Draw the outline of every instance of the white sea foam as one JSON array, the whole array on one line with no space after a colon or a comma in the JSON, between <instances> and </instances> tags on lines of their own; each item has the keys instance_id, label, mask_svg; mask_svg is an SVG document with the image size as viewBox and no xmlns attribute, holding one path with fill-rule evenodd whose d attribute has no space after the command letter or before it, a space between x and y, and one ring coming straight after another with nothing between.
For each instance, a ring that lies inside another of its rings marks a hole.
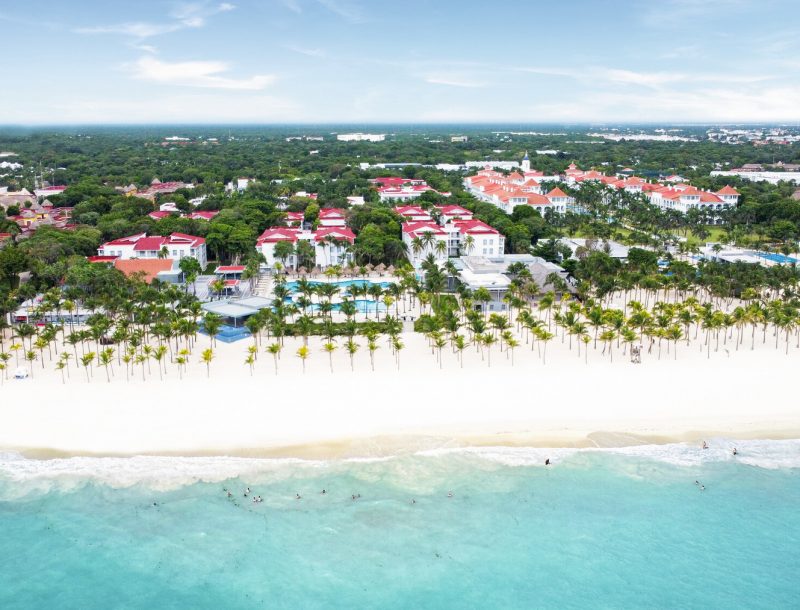
<instances>
[{"instance_id":1,"label":"white sea foam","mask_svg":"<svg viewBox=\"0 0 800 610\"><path fill-rule=\"evenodd\" d=\"M140 485L159 491L166 491L197 483L217 483L238 477L252 482L275 482L296 476L311 476L321 468L346 469L350 466L397 462L397 468L390 468L394 473L419 472L416 468L409 471L404 461L420 458L464 457L506 466L543 467L547 458L554 464L574 462L584 456L614 455L669 464L680 467L696 467L708 464L731 462L767 469L800 468L800 440L763 440L733 441L729 439L709 439L709 449L703 449L695 444L646 445L620 448L555 448L485 447L445 448L421 451L410 455L328 461L285 458L194 457L165 457L149 456L96 458L92 457L77 457L45 460L29 459L15 453L0 453L0 485L4 497L20 497L30 493L45 493L51 490L68 491L93 483L119 489ZM360 473L368 477L378 474ZM733 457L734 446L739 453Z\"/></svg>"},{"instance_id":2,"label":"white sea foam","mask_svg":"<svg viewBox=\"0 0 800 610\"><path fill-rule=\"evenodd\" d=\"M562 462L581 455L619 455L661 462L682 467L692 467L712 463L733 462L767 469L800 468L800 439L786 440L735 440L721 438L708 440L708 448L703 450L702 445L679 443L656 445L641 445L617 448L569 448L489 447L445 448L420 452L416 455L435 457L460 454L473 456L511 466L544 466L546 458L553 463ZM733 448L737 448L737 456L733 455Z\"/></svg>"}]
</instances>

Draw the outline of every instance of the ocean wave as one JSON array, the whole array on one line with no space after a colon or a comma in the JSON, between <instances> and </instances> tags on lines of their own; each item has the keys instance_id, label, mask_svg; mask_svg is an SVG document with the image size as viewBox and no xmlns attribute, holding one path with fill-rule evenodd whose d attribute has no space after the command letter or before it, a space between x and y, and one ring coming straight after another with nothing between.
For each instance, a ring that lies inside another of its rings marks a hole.
<instances>
[{"instance_id":1,"label":"ocean wave","mask_svg":"<svg viewBox=\"0 0 800 610\"><path fill-rule=\"evenodd\" d=\"M579 464L588 457L595 466L597 457L611 456L662 463L680 467L694 467L727 462L767 469L785 469L800 468L800 440L751 440L709 439L708 450L694 444L681 443L610 448L468 447L434 449L390 457L363 457L327 461L292 458L192 457L137 456L133 457L76 457L41 460L27 458L17 453L0 453L0 498L7 499L56 490L66 493L92 483L118 489L141 485L157 491L167 491L198 483L218 483L237 478L251 482L274 483L294 477L315 477L322 468L330 472L359 471L356 475L366 479L379 476L377 470L391 473L390 478L418 478L441 473L451 466L450 460L469 460L473 466L543 467L547 458L554 464Z\"/></svg>"},{"instance_id":2,"label":"ocean wave","mask_svg":"<svg viewBox=\"0 0 800 610\"><path fill-rule=\"evenodd\" d=\"M435 457L449 455L470 455L509 466L543 466L548 458L552 463L567 462L581 456L600 455L616 455L659 462L682 467L695 467L707 464L731 462L767 469L800 468L800 439L782 440L736 440L721 438L708 439L708 448L704 450L700 444L675 443L639 445L615 448L561 448L499 447L444 448L420 452L416 455ZM732 454L735 447L737 455Z\"/></svg>"}]
</instances>

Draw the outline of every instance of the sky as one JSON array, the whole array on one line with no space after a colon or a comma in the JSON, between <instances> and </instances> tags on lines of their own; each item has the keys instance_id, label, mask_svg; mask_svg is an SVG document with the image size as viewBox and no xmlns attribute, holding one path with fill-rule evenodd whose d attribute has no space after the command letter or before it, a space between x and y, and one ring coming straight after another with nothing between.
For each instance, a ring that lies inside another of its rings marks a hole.
<instances>
[{"instance_id":1,"label":"sky","mask_svg":"<svg viewBox=\"0 0 800 610\"><path fill-rule=\"evenodd\" d=\"M0 124L195 123L690 122L800 122L800 32L796 0L579 0L568 2L533 0L240 0L134 1L122 0L0 0L0 18L4 89L0 99Z\"/></svg>"}]
</instances>

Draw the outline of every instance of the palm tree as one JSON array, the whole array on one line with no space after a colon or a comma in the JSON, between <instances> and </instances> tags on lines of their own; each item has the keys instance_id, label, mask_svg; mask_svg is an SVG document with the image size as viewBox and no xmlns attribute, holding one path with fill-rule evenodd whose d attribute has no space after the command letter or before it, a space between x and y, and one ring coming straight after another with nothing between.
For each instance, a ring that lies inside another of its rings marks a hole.
<instances>
[{"instance_id":1,"label":"palm tree","mask_svg":"<svg viewBox=\"0 0 800 610\"><path fill-rule=\"evenodd\" d=\"M203 350L201 354L201 362L205 364L207 368L207 377L210 377L210 364L214 357L213 349L209 348Z\"/></svg>"},{"instance_id":2,"label":"palm tree","mask_svg":"<svg viewBox=\"0 0 800 610\"><path fill-rule=\"evenodd\" d=\"M203 327L211 339L212 347L215 346L216 337L222 325L222 319L217 314L209 313L205 315L203 322Z\"/></svg>"},{"instance_id":3,"label":"palm tree","mask_svg":"<svg viewBox=\"0 0 800 610\"><path fill-rule=\"evenodd\" d=\"M514 367L514 349L519 346L519 341L512 336L505 338L506 346L511 355L511 363Z\"/></svg>"},{"instance_id":4,"label":"palm tree","mask_svg":"<svg viewBox=\"0 0 800 610\"><path fill-rule=\"evenodd\" d=\"M255 363L255 357L253 353L248 351L248 354L244 362L249 366L250 371L250 375L252 378L253 374L253 371Z\"/></svg>"},{"instance_id":5,"label":"palm tree","mask_svg":"<svg viewBox=\"0 0 800 610\"><path fill-rule=\"evenodd\" d=\"M475 245L475 240L474 236L470 235L466 235L461 243L461 246L460 250L463 255L469 256Z\"/></svg>"},{"instance_id":6,"label":"palm tree","mask_svg":"<svg viewBox=\"0 0 800 610\"><path fill-rule=\"evenodd\" d=\"M374 358L376 350L380 348L377 344L376 339L374 334L368 335L368 342L367 344L370 356L371 369L374 373Z\"/></svg>"},{"instance_id":7,"label":"palm tree","mask_svg":"<svg viewBox=\"0 0 800 610\"><path fill-rule=\"evenodd\" d=\"M28 350L25 354L24 359L30 363L30 369L31 377L33 377L33 363L37 358L36 352L32 350Z\"/></svg>"},{"instance_id":8,"label":"palm tree","mask_svg":"<svg viewBox=\"0 0 800 610\"><path fill-rule=\"evenodd\" d=\"M81 363L85 369L87 378L87 382L91 382L90 375L90 369L95 357L95 352L89 352L82 355L80 359Z\"/></svg>"},{"instance_id":9,"label":"palm tree","mask_svg":"<svg viewBox=\"0 0 800 610\"><path fill-rule=\"evenodd\" d=\"M546 364L546 349L547 343L553 339L555 335L547 330L541 327L537 327L535 334L537 339L543 344L543 348L542 353L543 364Z\"/></svg>"},{"instance_id":10,"label":"palm tree","mask_svg":"<svg viewBox=\"0 0 800 610\"><path fill-rule=\"evenodd\" d=\"M464 336L459 334L455 336L453 340L453 344L459 355L460 368L463 368L463 353L467 345L466 340Z\"/></svg>"},{"instance_id":11,"label":"palm tree","mask_svg":"<svg viewBox=\"0 0 800 610\"><path fill-rule=\"evenodd\" d=\"M350 360L351 367L351 371L355 370L354 369L354 357L361 346L351 338L345 344L346 350L348 353Z\"/></svg>"},{"instance_id":12,"label":"palm tree","mask_svg":"<svg viewBox=\"0 0 800 610\"><path fill-rule=\"evenodd\" d=\"M55 369L61 372L62 380L62 384L65 384L65 380L64 369L66 368L66 364L64 360L59 360L56 365ZM5 368L5 364L0 363L0 372Z\"/></svg>"},{"instance_id":13,"label":"palm tree","mask_svg":"<svg viewBox=\"0 0 800 610\"><path fill-rule=\"evenodd\" d=\"M439 368L442 369L442 348L446 346L447 342L439 333L435 333L433 340L433 344L437 351L437 357L439 364Z\"/></svg>"},{"instance_id":14,"label":"palm tree","mask_svg":"<svg viewBox=\"0 0 800 610\"><path fill-rule=\"evenodd\" d=\"M282 345L279 341L271 344L267 347L267 352L271 354L274 359L274 363L275 375L279 374L278 373L278 361L282 347Z\"/></svg>"},{"instance_id":15,"label":"palm tree","mask_svg":"<svg viewBox=\"0 0 800 610\"><path fill-rule=\"evenodd\" d=\"M404 343L400 340L398 336L392 336L392 348L395 353L396 357L397 367L399 371L400 365L400 352L404 347Z\"/></svg>"},{"instance_id":16,"label":"palm tree","mask_svg":"<svg viewBox=\"0 0 800 610\"><path fill-rule=\"evenodd\" d=\"M159 372L160 380L164 381L163 380L162 367L162 362L167 352L167 348L163 345L159 345L153 352L153 357L157 362ZM166 370L166 363L164 367Z\"/></svg>"},{"instance_id":17,"label":"palm tree","mask_svg":"<svg viewBox=\"0 0 800 610\"><path fill-rule=\"evenodd\" d=\"M616 331L612 329L604 330L600 335L600 340L604 342L603 355L607 348L610 358L610 360L613 364L613 355L612 351L613 347L613 342L617 337Z\"/></svg>"},{"instance_id":18,"label":"palm tree","mask_svg":"<svg viewBox=\"0 0 800 610\"><path fill-rule=\"evenodd\" d=\"M323 350L328 354L329 358L329 365L331 373L333 373L333 369L332 358L333 353L336 349L336 345L333 341L329 341L323 344Z\"/></svg>"},{"instance_id":19,"label":"palm tree","mask_svg":"<svg viewBox=\"0 0 800 610\"><path fill-rule=\"evenodd\" d=\"M113 361L113 357L114 351L112 348L108 348L101 351L99 356L100 364L105 367L107 378L107 382L110 383L109 366Z\"/></svg>"},{"instance_id":20,"label":"palm tree","mask_svg":"<svg viewBox=\"0 0 800 610\"><path fill-rule=\"evenodd\" d=\"M489 333L484 333L480 339L481 343L486 347L488 366L489 368L491 365L491 347L497 340L493 334Z\"/></svg>"},{"instance_id":21,"label":"palm tree","mask_svg":"<svg viewBox=\"0 0 800 610\"><path fill-rule=\"evenodd\" d=\"M303 370L304 375L306 370L305 364L307 359L310 355L310 351L308 345L301 345L297 350L296 355L301 359Z\"/></svg>"}]
</instances>

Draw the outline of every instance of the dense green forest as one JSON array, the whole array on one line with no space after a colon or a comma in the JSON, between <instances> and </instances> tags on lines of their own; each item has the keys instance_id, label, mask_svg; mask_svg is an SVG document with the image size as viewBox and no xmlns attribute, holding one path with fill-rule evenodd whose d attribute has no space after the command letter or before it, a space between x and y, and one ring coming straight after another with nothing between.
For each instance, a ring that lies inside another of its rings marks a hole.
<instances>
[{"instance_id":1,"label":"dense green forest","mask_svg":"<svg viewBox=\"0 0 800 610\"><path fill-rule=\"evenodd\" d=\"M400 219L387 204L381 204L369 179L386 174L425 179L435 190L452 192L450 198L427 192L418 202L425 207L445 202L462 205L504 234L508 252L532 252L554 261L562 257L552 240L563 235L609 238L659 248L683 236L687 249L709 237L754 246L795 252L800 233L800 202L791 199L795 187L708 177L712 169L752 163L800 163L800 147L774 144L763 146L724 144L707 139L704 127L684 128L681 134L699 141L609 141L587 135L587 127L451 126L304 126L273 127L173 126L138 128L6 129L0 132L0 151L15 153L6 159L22 164L22 170L3 170L0 187L33 189L40 180L68 187L62 195L50 198L56 206L73 207L74 230L45 228L0 250L0 286L19 295L64 283L68 271L107 240L145 231L158 235L180 232L205 237L212 262L245 261L253 256L256 239L265 228L283 223L286 211L302 211L312 223L321 206L347 208L347 196L363 196L367 204L348 211L348 222L356 234L355 254L359 263L399 263L406 257L400 237ZM697 187L717 189L730 183L741 192L740 205L713 228L702 214L666 213L627 193L604 193L592 188L571 191L589 214L541 217L536 209L518 208L510 215L465 193L461 185L465 172L436 170L432 165L491 159L519 161L529 151L532 167L547 174L562 172L570 162L611 175L629 166L644 178L679 173ZM145 188L154 179L183 182L193 186L150 200L126 196L113 188L132 184ZM174 202L180 210L220 210L211 222L172 216L155 221L146 215L164 201ZM334 134L359 130L387 134L384 142L341 142ZM223 185L241 176L257 180L243 194L227 195ZM416 163L405 167L361 169L361 164ZM0 216L0 232L19 233L16 224ZM18 286L20 272L30 272L23 293ZM319 198L292 197L298 190L317 194ZM453 135L467 135L467 142L450 142ZM196 209L188 200L205 196Z\"/></svg>"}]
</instances>

